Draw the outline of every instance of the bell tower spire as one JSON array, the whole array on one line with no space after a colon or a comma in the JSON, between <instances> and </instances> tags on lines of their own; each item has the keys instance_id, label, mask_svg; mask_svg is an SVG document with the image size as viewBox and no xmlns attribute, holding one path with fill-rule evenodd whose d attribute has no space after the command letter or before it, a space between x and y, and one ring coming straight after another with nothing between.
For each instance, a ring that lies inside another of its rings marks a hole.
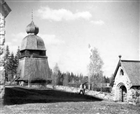
<instances>
[{"instance_id":1,"label":"bell tower spire","mask_svg":"<svg viewBox=\"0 0 140 114\"><path fill-rule=\"evenodd\" d=\"M33 21L33 10L32 8L31 17L31 21Z\"/></svg>"},{"instance_id":2,"label":"bell tower spire","mask_svg":"<svg viewBox=\"0 0 140 114\"><path fill-rule=\"evenodd\" d=\"M33 19L33 11L32 9L31 16L31 22L26 28L27 35L28 34L32 34L37 35L39 32L39 28L34 24Z\"/></svg>"}]
</instances>

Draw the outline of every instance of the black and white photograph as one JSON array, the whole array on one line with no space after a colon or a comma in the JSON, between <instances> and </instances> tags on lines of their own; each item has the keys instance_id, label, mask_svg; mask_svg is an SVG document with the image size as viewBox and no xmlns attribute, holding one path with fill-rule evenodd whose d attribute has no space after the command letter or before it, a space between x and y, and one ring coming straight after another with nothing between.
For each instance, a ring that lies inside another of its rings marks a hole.
<instances>
[{"instance_id":1,"label":"black and white photograph","mask_svg":"<svg viewBox=\"0 0 140 114\"><path fill-rule=\"evenodd\" d=\"M140 114L140 0L0 0L0 114Z\"/></svg>"}]
</instances>

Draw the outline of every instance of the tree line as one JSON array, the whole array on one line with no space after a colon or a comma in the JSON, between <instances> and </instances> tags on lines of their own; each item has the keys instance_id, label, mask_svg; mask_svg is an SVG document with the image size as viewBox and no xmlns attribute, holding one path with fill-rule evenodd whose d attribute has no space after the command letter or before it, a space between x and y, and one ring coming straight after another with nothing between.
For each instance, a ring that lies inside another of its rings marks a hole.
<instances>
[{"instance_id":1,"label":"tree line","mask_svg":"<svg viewBox=\"0 0 140 114\"><path fill-rule=\"evenodd\" d=\"M91 49L90 52L91 53L89 58L90 62L89 60L89 65L87 66L88 70L88 74L87 76L83 76L82 74L77 75L72 72L70 72L62 73L59 68L58 64L57 63L53 69L52 74L52 79L53 79L52 83L54 86L57 85L61 85L70 86L79 87L81 83L82 84L85 84L88 89L95 90L100 90L104 89L104 87L108 86L105 84L109 84L111 79L112 78L109 78L103 75L103 69L102 71L103 63L103 62L97 49L98 48L93 48L95 49Z\"/></svg>"},{"instance_id":2,"label":"tree line","mask_svg":"<svg viewBox=\"0 0 140 114\"><path fill-rule=\"evenodd\" d=\"M67 86L78 87L82 84L86 84L86 86L88 89L95 90L103 88L103 87L105 83L110 83L110 78L104 76L103 73L102 66L103 68L103 62L97 49L98 48L93 48L95 49L91 49L90 52L91 53L89 59L89 63L87 67L88 69L88 74L89 75L85 76L81 74L75 74L72 72L61 72L61 71L58 64L55 65L53 69L50 69L52 80L51 84L55 86L56 85L62 85ZM20 52L19 47L15 55L11 52L9 50L9 46L6 46L6 47L5 62L4 66L5 70L5 75L6 81L10 81L11 80L16 76L18 64L19 64Z\"/></svg>"},{"instance_id":3,"label":"tree line","mask_svg":"<svg viewBox=\"0 0 140 114\"><path fill-rule=\"evenodd\" d=\"M11 81L14 77L15 75L16 77L17 69L19 62L20 52L18 47L16 54L14 56L13 52L10 52L8 44L6 47L4 60L5 62L4 63L5 73L5 77L6 81Z\"/></svg>"},{"instance_id":4,"label":"tree line","mask_svg":"<svg viewBox=\"0 0 140 114\"><path fill-rule=\"evenodd\" d=\"M52 76L52 83L55 87L55 85L59 85L70 86L77 87L82 83L80 82L84 82L85 78L84 80L85 77L81 74L75 74L72 72L68 72L64 73L66 72L61 72L58 65L57 63L53 69Z\"/></svg>"},{"instance_id":5,"label":"tree line","mask_svg":"<svg viewBox=\"0 0 140 114\"><path fill-rule=\"evenodd\" d=\"M52 75L52 84L53 86L60 85L74 87L80 87L81 84L85 84L87 89L88 89L89 79L90 77L91 81L90 82L91 88L89 89L94 90L98 90L100 89L101 91L101 87L103 90L103 86L107 86L104 84L109 84L110 82L110 78L106 77L107 76L98 77L96 76L100 76L99 75L95 75L96 77L96 78L95 79L93 74L91 77L87 76L85 76L82 74L75 74L72 72L61 72L60 68L59 67L57 63L53 69L52 71L51 69ZM95 81L97 85L93 84L95 85L92 85ZM102 78L101 79L100 82L98 78ZM98 80L95 80L96 79Z\"/></svg>"}]
</instances>

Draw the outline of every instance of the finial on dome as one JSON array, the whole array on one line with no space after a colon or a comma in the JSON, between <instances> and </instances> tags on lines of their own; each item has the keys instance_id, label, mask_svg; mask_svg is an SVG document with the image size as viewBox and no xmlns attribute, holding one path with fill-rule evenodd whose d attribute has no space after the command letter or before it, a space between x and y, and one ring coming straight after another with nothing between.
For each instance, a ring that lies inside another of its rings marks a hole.
<instances>
[{"instance_id":1,"label":"finial on dome","mask_svg":"<svg viewBox=\"0 0 140 114\"><path fill-rule=\"evenodd\" d=\"M29 34L37 35L39 31L39 28L34 24L33 19L33 11L32 9L31 18L31 22L26 28L26 32Z\"/></svg>"},{"instance_id":2,"label":"finial on dome","mask_svg":"<svg viewBox=\"0 0 140 114\"><path fill-rule=\"evenodd\" d=\"M122 56L120 55L119 55L119 59L120 61Z\"/></svg>"},{"instance_id":3,"label":"finial on dome","mask_svg":"<svg viewBox=\"0 0 140 114\"><path fill-rule=\"evenodd\" d=\"M33 10L32 8L31 17L32 22L33 20Z\"/></svg>"}]
</instances>

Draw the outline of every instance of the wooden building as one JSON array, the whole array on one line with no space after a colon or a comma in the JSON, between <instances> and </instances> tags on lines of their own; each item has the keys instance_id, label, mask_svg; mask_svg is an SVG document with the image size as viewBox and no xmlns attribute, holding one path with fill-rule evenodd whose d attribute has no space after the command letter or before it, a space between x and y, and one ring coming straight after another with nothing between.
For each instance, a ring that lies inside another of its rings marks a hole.
<instances>
[{"instance_id":1,"label":"wooden building","mask_svg":"<svg viewBox=\"0 0 140 114\"><path fill-rule=\"evenodd\" d=\"M43 39L36 35L39 33L39 28L35 25L33 21L27 26L26 31L28 35L22 40L21 47L20 51L21 55L19 62L19 64L17 72L17 76L19 77L17 81L24 82L25 82L31 85L37 83L41 84L45 84L49 81L51 81L51 76L50 71L46 54L46 50L45 45Z\"/></svg>"}]
</instances>

